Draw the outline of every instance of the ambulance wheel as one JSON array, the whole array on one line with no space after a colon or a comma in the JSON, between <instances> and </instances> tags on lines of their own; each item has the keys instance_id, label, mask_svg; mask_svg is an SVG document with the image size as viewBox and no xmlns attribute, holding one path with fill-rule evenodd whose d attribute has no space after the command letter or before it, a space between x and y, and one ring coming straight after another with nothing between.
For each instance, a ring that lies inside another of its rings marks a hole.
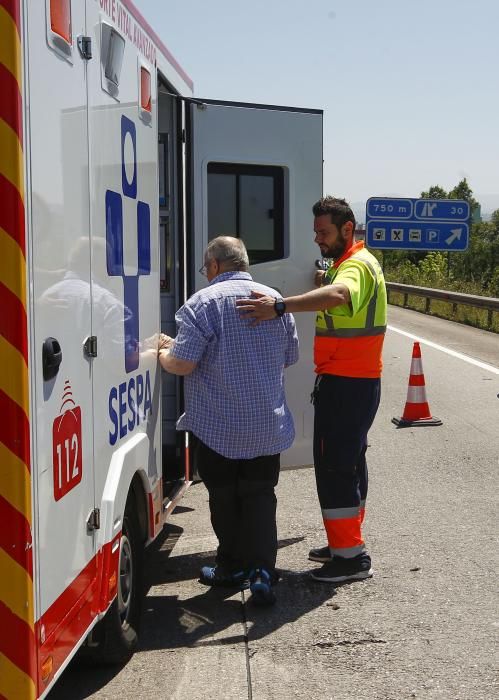
<instances>
[{"instance_id":1,"label":"ambulance wheel","mask_svg":"<svg viewBox=\"0 0 499 700\"><path fill-rule=\"evenodd\" d=\"M127 505L124 517L120 547L118 570L118 586L117 595L100 624L95 636L96 643L91 650L92 661L102 664L119 664L127 662L138 646L138 636L143 596L143 547L140 537L140 529L134 508Z\"/></svg>"}]
</instances>

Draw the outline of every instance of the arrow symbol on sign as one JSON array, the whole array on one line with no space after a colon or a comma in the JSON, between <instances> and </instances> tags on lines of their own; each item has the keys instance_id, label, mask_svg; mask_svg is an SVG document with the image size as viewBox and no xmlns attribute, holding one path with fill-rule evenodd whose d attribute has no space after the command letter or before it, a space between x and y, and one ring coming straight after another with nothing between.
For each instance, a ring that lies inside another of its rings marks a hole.
<instances>
[{"instance_id":1,"label":"arrow symbol on sign","mask_svg":"<svg viewBox=\"0 0 499 700\"><path fill-rule=\"evenodd\" d=\"M460 229L455 229L451 230L451 235L445 240L446 244L450 246L455 240L460 240L463 228L458 228Z\"/></svg>"}]
</instances>

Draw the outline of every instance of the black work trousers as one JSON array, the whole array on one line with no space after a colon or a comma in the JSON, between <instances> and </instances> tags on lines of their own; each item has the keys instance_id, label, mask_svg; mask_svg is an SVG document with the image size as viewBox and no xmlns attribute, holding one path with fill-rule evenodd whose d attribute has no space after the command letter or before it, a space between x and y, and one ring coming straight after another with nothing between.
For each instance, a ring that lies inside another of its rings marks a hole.
<instances>
[{"instance_id":1,"label":"black work trousers","mask_svg":"<svg viewBox=\"0 0 499 700\"><path fill-rule=\"evenodd\" d=\"M366 458L367 436L376 414L380 399L380 380L376 378L355 378L323 374L317 378L314 394L315 417L314 422L314 459L317 490L330 549L333 554L345 557L357 556L365 549L361 531L368 488L368 472Z\"/></svg>"},{"instance_id":2,"label":"black work trousers","mask_svg":"<svg viewBox=\"0 0 499 700\"><path fill-rule=\"evenodd\" d=\"M277 550L276 499L274 489L278 482L280 465L280 454L262 456L251 459L229 459L211 449L194 436L193 450L194 464L208 491L211 522L219 542L216 563L229 571L250 570L261 566L271 573L275 571Z\"/></svg>"}]
</instances>

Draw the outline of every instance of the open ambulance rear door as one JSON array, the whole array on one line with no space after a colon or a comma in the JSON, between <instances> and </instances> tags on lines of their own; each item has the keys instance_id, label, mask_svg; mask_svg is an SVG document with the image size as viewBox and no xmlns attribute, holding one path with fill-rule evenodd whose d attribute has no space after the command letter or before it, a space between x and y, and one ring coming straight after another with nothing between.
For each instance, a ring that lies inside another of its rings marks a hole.
<instances>
[{"instance_id":1,"label":"open ambulance rear door","mask_svg":"<svg viewBox=\"0 0 499 700\"><path fill-rule=\"evenodd\" d=\"M192 246L187 257L191 262L192 291L206 283L198 271L203 264L203 252L209 240L219 235L234 235L243 238L248 249L253 279L279 290L284 297L313 289L314 261L319 255L314 243L312 205L322 196L323 132L323 111L250 104L197 100L187 105L188 180L186 190L192 193L190 201L187 240ZM293 446L282 455L282 466L294 466L312 463L312 435L313 415L310 397L313 375L312 350L315 318L313 313L296 315L300 346L300 361L286 371L286 396L295 421L296 437Z\"/></svg>"}]
</instances>

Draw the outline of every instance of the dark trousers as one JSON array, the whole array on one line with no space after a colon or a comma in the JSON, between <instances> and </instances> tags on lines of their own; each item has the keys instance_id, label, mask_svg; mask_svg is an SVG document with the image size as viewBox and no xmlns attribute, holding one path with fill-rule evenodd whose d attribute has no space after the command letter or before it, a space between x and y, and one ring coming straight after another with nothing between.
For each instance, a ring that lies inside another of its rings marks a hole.
<instances>
[{"instance_id":1,"label":"dark trousers","mask_svg":"<svg viewBox=\"0 0 499 700\"><path fill-rule=\"evenodd\" d=\"M212 450L195 437L193 452L195 466L208 491L211 522L219 543L217 554L217 564L231 571L248 570L258 567L262 567L273 573L275 569L277 551L276 498L274 489L278 482L280 465L280 454L257 457L253 459L229 459Z\"/></svg>"},{"instance_id":2,"label":"dark trousers","mask_svg":"<svg viewBox=\"0 0 499 700\"><path fill-rule=\"evenodd\" d=\"M368 488L368 472L366 458L367 436L376 414L380 399L380 379L354 378L331 375L322 375L317 378L314 394L315 417L314 422L314 460L317 490L329 543L333 554L348 557L355 556L364 550L361 528Z\"/></svg>"}]
</instances>

